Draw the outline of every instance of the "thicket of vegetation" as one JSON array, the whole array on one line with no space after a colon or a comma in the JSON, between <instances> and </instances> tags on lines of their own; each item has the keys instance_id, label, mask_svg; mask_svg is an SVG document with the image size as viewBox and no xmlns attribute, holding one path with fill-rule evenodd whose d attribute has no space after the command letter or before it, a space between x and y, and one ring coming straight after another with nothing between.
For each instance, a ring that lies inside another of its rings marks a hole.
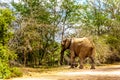
<instances>
[{"instance_id":1,"label":"thicket of vegetation","mask_svg":"<svg viewBox=\"0 0 120 80\"><path fill-rule=\"evenodd\" d=\"M0 78L8 78L12 75L18 74L21 75L21 73L17 73L16 71L13 71L13 67L10 66L11 62L16 63L16 62L24 66L30 66L34 67L43 65L46 66L50 66L59 65L60 53L61 46L60 43L61 40L66 37L84 37L84 36L88 37L94 41L96 48L96 62L97 64L106 63L112 63L118 61L120 61L120 10L119 5L120 7L120 1L118 0L21 0L17 3L13 1L9 3L0 3ZM11 74L14 72L16 74Z\"/></svg>"},{"instance_id":2,"label":"thicket of vegetation","mask_svg":"<svg viewBox=\"0 0 120 80\"><path fill-rule=\"evenodd\" d=\"M11 11L8 9L7 8L5 9L0 8L0 78L8 78L12 76L15 76L16 72L14 72L18 70L19 69L13 70L16 68L10 68L9 65L9 61L12 60L13 60L17 57L15 53L14 55L14 51L10 50L8 46L8 43L12 36L13 36L13 32L11 27L10 24L11 24L14 19L15 21L15 17L13 15L12 11ZM18 73L20 73L19 71Z\"/></svg>"}]
</instances>

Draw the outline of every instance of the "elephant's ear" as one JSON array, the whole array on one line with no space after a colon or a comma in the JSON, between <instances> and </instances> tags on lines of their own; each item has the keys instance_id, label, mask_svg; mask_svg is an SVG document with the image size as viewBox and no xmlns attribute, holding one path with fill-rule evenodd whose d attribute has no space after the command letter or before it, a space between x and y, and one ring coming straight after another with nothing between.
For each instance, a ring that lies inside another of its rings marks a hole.
<instances>
[{"instance_id":1,"label":"elephant's ear","mask_svg":"<svg viewBox=\"0 0 120 80\"><path fill-rule=\"evenodd\" d=\"M67 38L65 42L65 46L67 50L69 48L71 43L71 39L69 39Z\"/></svg>"},{"instance_id":2,"label":"elephant's ear","mask_svg":"<svg viewBox=\"0 0 120 80\"><path fill-rule=\"evenodd\" d=\"M66 39L64 39L61 43L62 46L65 46L66 42Z\"/></svg>"}]
</instances>

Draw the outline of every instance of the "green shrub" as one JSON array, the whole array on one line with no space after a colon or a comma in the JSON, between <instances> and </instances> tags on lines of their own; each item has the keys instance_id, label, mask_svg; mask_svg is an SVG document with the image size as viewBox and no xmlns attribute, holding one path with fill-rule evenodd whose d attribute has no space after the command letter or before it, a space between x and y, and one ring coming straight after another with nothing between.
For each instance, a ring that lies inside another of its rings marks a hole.
<instances>
[{"instance_id":1,"label":"green shrub","mask_svg":"<svg viewBox=\"0 0 120 80\"><path fill-rule=\"evenodd\" d=\"M113 36L104 35L102 36L96 36L94 37L94 41L96 49L96 62L97 64L106 63L113 63L117 61L120 61L120 54L119 50L120 46L119 47L120 43L120 40L117 38Z\"/></svg>"},{"instance_id":2,"label":"green shrub","mask_svg":"<svg viewBox=\"0 0 120 80\"><path fill-rule=\"evenodd\" d=\"M19 71L21 70L15 67L13 68L11 68L11 77L21 77L23 75L21 71Z\"/></svg>"},{"instance_id":3,"label":"green shrub","mask_svg":"<svg viewBox=\"0 0 120 80\"><path fill-rule=\"evenodd\" d=\"M14 74L14 75L18 76L22 75L19 71L19 70L16 69L18 68L12 68L9 66L9 62L10 60L14 60L16 58L16 54L15 56L14 52L11 51L7 48L9 47L4 46L0 46L0 78L5 79L5 78L9 78L13 76L13 72Z\"/></svg>"},{"instance_id":4,"label":"green shrub","mask_svg":"<svg viewBox=\"0 0 120 80\"><path fill-rule=\"evenodd\" d=\"M95 35L94 40L96 51L96 58L95 56L96 62L97 64L106 63L107 62L107 58L111 55L111 53L109 49L109 45L106 44L106 37L104 36L100 36L102 37L98 36L100 37L96 36Z\"/></svg>"},{"instance_id":5,"label":"green shrub","mask_svg":"<svg viewBox=\"0 0 120 80\"><path fill-rule=\"evenodd\" d=\"M10 70L10 69L7 63L6 62L2 62L0 59L0 78L6 79L4 78L10 78L11 73Z\"/></svg>"},{"instance_id":6,"label":"green shrub","mask_svg":"<svg viewBox=\"0 0 120 80\"><path fill-rule=\"evenodd\" d=\"M115 36L109 35L107 38L106 43L107 41L107 45L109 45L111 53L113 54L109 56L107 60L108 60L108 64L109 63L119 62L120 60L120 38Z\"/></svg>"},{"instance_id":7,"label":"green shrub","mask_svg":"<svg viewBox=\"0 0 120 80\"><path fill-rule=\"evenodd\" d=\"M108 45L112 48L119 50L120 46L120 38L118 38L115 36L109 36L106 41Z\"/></svg>"}]
</instances>

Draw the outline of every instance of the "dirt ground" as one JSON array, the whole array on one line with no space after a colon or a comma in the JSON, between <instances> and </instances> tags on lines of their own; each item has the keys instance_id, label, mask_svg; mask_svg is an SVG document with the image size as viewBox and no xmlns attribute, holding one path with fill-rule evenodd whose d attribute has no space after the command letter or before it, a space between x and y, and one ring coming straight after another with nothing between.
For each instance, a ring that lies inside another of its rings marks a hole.
<instances>
[{"instance_id":1,"label":"dirt ground","mask_svg":"<svg viewBox=\"0 0 120 80\"><path fill-rule=\"evenodd\" d=\"M23 77L10 79L11 80L120 80L120 65L109 65L105 66L100 66L95 68L97 69L92 70L87 67L86 67L83 69L76 68L72 69L71 69L67 66L65 66L61 68L57 68L47 69L49 70L45 69L48 71L43 71L40 69L36 69L24 68L22 69L24 73L23 75L24 75Z\"/></svg>"}]
</instances>

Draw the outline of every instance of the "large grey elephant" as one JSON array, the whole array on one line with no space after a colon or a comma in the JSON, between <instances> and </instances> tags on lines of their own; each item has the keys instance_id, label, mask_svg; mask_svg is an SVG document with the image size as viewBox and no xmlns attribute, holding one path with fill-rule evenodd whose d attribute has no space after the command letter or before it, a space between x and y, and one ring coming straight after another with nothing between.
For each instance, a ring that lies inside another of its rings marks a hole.
<instances>
[{"instance_id":1,"label":"large grey elephant","mask_svg":"<svg viewBox=\"0 0 120 80\"><path fill-rule=\"evenodd\" d=\"M91 59L91 69L95 69L95 67L94 62L95 64L94 60L95 52L95 48L93 42L88 39L89 38L84 37L82 38L68 38L63 40L61 44L62 47L61 54L60 64L62 65L63 61L64 51L67 49L71 50L70 51L70 56L71 64L71 68L74 68L74 64L76 56L77 57L79 57L80 61L79 59L80 64L79 68L82 69L83 69L83 60L88 57Z\"/></svg>"}]
</instances>

